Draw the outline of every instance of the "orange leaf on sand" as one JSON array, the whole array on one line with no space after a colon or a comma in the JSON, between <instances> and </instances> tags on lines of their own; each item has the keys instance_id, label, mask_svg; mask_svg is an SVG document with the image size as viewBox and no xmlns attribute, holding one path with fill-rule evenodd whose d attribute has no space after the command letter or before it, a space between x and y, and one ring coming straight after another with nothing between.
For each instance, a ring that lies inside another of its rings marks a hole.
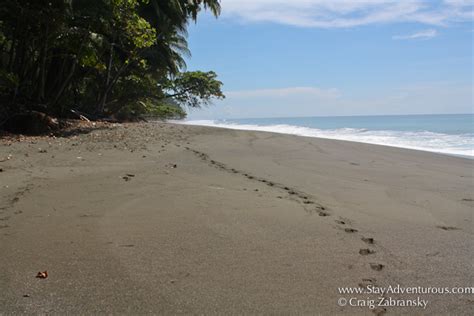
<instances>
[{"instance_id":1,"label":"orange leaf on sand","mask_svg":"<svg viewBox=\"0 0 474 316\"><path fill-rule=\"evenodd\" d=\"M36 276L36 278L39 278L44 279L48 277L48 272L46 271L42 272L38 272Z\"/></svg>"}]
</instances>

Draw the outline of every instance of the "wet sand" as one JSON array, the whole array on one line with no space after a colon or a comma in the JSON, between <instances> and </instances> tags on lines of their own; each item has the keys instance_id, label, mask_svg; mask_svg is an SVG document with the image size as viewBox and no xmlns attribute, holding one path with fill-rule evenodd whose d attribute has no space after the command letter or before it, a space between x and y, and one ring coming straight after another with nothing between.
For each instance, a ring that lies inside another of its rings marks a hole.
<instances>
[{"instance_id":1,"label":"wet sand","mask_svg":"<svg viewBox=\"0 0 474 316\"><path fill-rule=\"evenodd\" d=\"M471 314L474 307L474 294L417 295L393 294L385 296L400 300L421 298L428 301L428 307L358 307L337 305L340 298L376 299L377 295L338 293L338 287L390 286L415 287L472 287L474 278L473 208L474 204L473 160L443 155L367 144L267 133L159 123L119 125L66 138L32 138L18 143L0 139L0 314L30 313L197 314L382 314L386 308L386 314ZM48 271L48 279L35 279L37 271Z\"/></svg>"}]
</instances>

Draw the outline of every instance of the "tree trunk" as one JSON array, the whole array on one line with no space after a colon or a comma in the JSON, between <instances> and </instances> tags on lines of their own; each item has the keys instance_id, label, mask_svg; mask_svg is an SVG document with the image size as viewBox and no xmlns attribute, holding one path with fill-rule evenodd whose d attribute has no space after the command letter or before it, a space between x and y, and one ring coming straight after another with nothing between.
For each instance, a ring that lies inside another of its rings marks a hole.
<instances>
[{"instance_id":1,"label":"tree trunk","mask_svg":"<svg viewBox=\"0 0 474 316\"><path fill-rule=\"evenodd\" d=\"M48 48L48 39L49 27L47 24L45 32L45 39L42 51L42 55L40 69L40 81L39 86L38 99L43 102L45 95L45 91L46 71L46 64Z\"/></svg>"},{"instance_id":2,"label":"tree trunk","mask_svg":"<svg viewBox=\"0 0 474 316\"><path fill-rule=\"evenodd\" d=\"M54 99L53 103L51 105L54 107L56 105L63 94L66 88L69 84L74 74L77 61L78 60L74 59L72 64L71 69L67 77L64 81Z\"/></svg>"},{"instance_id":3,"label":"tree trunk","mask_svg":"<svg viewBox=\"0 0 474 316\"><path fill-rule=\"evenodd\" d=\"M107 96L109 91L108 87L110 83L111 73L112 69L113 53L114 47L114 43L112 43L110 48L110 52L108 64L107 69L106 80L104 90L104 92L100 100L100 102L97 110L98 114L102 114L105 108L105 106L107 102Z\"/></svg>"},{"instance_id":4,"label":"tree trunk","mask_svg":"<svg viewBox=\"0 0 474 316\"><path fill-rule=\"evenodd\" d=\"M16 45L15 40L12 40L10 46L11 44L10 48L8 60L8 64L7 68L9 72L11 72L13 68L14 53L15 43Z\"/></svg>"},{"instance_id":5,"label":"tree trunk","mask_svg":"<svg viewBox=\"0 0 474 316\"><path fill-rule=\"evenodd\" d=\"M103 93L97 108L96 114L100 115L103 114L108 94L116 83L124 71L128 68L131 63L131 62L127 63L124 63L119 70L112 80L109 83L105 89Z\"/></svg>"}]
</instances>

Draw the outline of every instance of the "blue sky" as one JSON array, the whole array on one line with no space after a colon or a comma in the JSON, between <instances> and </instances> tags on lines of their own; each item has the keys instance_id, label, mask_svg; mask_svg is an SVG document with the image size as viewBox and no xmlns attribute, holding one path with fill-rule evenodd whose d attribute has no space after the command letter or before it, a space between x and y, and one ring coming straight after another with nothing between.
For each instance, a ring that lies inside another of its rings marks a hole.
<instances>
[{"instance_id":1,"label":"blue sky","mask_svg":"<svg viewBox=\"0 0 474 316\"><path fill-rule=\"evenodd\" d=\"M264 117L353 115L448 113L473 113L473 1L457 0L428 1L420 0L292 0L222 0L222 16L217 19L203 13L196 24L190 25L188 39L192 56L187 62L189 70L215 70L224 84L225 100L216 102L210 107L189 113L189 119L210 119Z\"/></svg>"}]
</instances>

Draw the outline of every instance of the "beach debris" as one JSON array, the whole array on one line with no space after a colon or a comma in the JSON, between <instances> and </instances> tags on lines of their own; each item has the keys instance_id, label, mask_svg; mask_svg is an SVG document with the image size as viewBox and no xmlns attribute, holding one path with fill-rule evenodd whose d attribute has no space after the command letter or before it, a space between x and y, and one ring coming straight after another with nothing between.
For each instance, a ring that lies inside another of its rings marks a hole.
<instances>
[{"instance_id":1,"label":"beach debris","mask_svg":"<svg viewBox=\"0 0 474 316\"><path fill-rule=\"evenodd\" d=\"M375 252L374 250L366 248L362 248L364 249L360 249L359 252L360 255L365 255L374 254Z\"/></svg>"},{"instance_id":2,"label":"beach debris","mask_svg":"<svg viewBox=\"0 0 474 316\"><path fill-rule=\"evenodd\" d=\"M384 267L384 265L382 264L374 263L370 263L371 270L372 269L376 271L381 271Z\"/></svg>"},{"instance_id":3,"label":"beach debris","mask_svg":"<svg viewBox=\"0 0 474 316\"><path fill-rule=\"evenodd\" d=\"M1 162L7 161L11 159L12 157L12 156L10 153L7 157L1 160L0 161Z\"/></svg>"},{"instance_id":4,"label":"beach debris","mask_svg":"<svg viewBox=\"0 0 474 316\"><path fill-rule=\"evenodd\" d=\"M31 296L29 294L25 294L24 293L23 297L27 298Z\"/></svg>"},{"instance_id":5,"label":"beach debris","mask_svg":"<svg viewBox=\"0 0 474 316\"><path fill-rule=\"evenodd\" d=\"M127 174L126 175L126 176L131 177L135 177L135 174L131 174L129 173Z\"/></svg>"},{"instance_id":6,"label":"beach debris","mask_svg":"<svg viewBox=\"0 0 474 316\"><path fill-rule=\"evenodd\" d=\"M48 272L46 271L42 271L44 272L38 272L36 276L36 278L45 279L48 277Z\"/></svg>"}]
</instances>

